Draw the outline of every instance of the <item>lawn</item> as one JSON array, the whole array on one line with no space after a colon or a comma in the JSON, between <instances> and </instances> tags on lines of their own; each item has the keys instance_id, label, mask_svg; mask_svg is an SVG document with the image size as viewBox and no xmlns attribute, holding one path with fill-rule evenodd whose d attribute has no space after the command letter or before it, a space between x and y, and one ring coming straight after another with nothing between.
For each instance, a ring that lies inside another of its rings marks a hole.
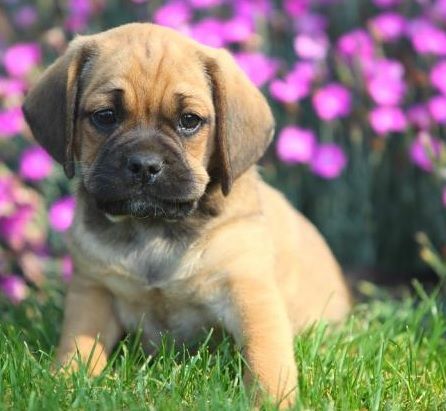
<instances>
[{"instance_id":1,"label":"lawn","mask_svg":"<svg viewBox=\"0 0 446 411\"><path fill-rule=\"evenodd\" d=\"M12 306L4 300L0 302L0 409L29 410L173 410L249 410L249 395L244 391L241 381L243 359L227 339L211 352L206 343L193 355L184 350L176 353L166 341L158 355L152 358L145 357L136 336L129 337L118 346L108 368L100 377L91 380L83 370L72 375L53 374L50 368L53 351L60 327L62 295L60 290L52 289L43 296L34 294L19 306ZM415 291L397 300L378 290L369 302L358 304L345 324L335 328L320 324L314 326L295 339L295 351L299 372L299 399L296 410L446 410L446 320L444 306L436 290L428 296L418 284Z\"/></svg>"}]
</instances>

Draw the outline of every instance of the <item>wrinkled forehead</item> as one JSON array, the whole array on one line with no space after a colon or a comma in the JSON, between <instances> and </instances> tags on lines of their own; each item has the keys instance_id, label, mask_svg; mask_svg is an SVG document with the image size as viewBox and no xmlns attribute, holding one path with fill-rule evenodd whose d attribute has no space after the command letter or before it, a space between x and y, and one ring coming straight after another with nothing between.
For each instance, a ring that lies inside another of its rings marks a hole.
<instances>
[{"instance_id":1,"label":"wrinkled forehead","mask_svg":"<svg viewBox=\"0 0 446 411\"><path fill-rule=\"evenodd\" d=\"M211 85L207 74L203 55L195 44L179 36L168 36L155 32L147 32L143 31L100 37L96 40L97 50L85 68L85 74L88 79L84 90L85 96L115 95L116 92L123 93L128 104L135 107L140 104L142 98L157 102L174 97L181 100L190 99L201 101L204 106L212 103L212 96Z\"/></svg>"}]
</instances>

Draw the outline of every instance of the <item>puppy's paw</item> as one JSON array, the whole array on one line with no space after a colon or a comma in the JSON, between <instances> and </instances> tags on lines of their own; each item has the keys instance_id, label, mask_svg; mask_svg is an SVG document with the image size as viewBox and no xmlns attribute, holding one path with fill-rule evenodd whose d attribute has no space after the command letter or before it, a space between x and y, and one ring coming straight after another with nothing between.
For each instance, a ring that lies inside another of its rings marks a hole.
<instances>
[{"instance_id":1,"label":"puppy's paw","mask_svg":"<svg viewBox=\"0 0 446 411\"><path fill-rule=\"evenodd\" d=\"M59 355L55 358L51 365L50 371L54 375L69 375L73 373L78 372L81 367L82 361L78 353L74 352L76 353L68 354L63 356Z\"/></svg>"},{"instance_id":2,"label":"puppy's paw","mask_svg":"<svg viewBox=\"0 0 446 411\"><path fill-rule=\"evenodd\" d=\"M59 354L51 366L51 370L53 374L60 374L69 375L80 371L85 369L90 377L95 377L101 374L106 365L107 360L104 356L91 354L89 355L82 355L77 351L73 353Z\"/></svg>"},{"instance_id":3,"label":"puppy's paw","mask_svg":"<svg viewBox=\"0 0 446 411\"><path fill-rule=\"evenodd\" d=\"M269 392L259 383L258 379L254 379L251 372L246 371L243 378L244 384L251 396L253 405L252 409L260 411L264 409L274 409L285 410L292 409L295 404L297 393L297 386L291 386L287 388L282 388L280 394Z\"/></svg>"}]
</instances>

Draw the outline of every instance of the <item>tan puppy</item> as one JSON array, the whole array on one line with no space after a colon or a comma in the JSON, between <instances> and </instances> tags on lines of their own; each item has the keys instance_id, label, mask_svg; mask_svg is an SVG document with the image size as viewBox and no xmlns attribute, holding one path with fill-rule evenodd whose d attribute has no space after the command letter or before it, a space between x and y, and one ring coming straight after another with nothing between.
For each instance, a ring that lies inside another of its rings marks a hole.
<instances>
[{"instance_id":1,"label":"tan puppy","mask_svg":"<svg viewBox=\"0 0 446 411\"><path fill-rule=\"evenodd\" d=\"M292 336L306 324L320 318L338 320L349 311L349 295L334 257L315 227L292 208L283 196L260 180L254 165L264 152L273 135L274 121L266 101L237 66L228 52L203 46L169 29L149 24L129 24L96 35L76 37L65 54L50 67L25 99L24 112L35 137L64 168L69 178L78 170L80 178L76 216L71 235L70 247L75 264L75 274L67 294L64 324L57 359L73 368L77 365L71 361L77 350L83 359L88 359L98 337L90 365L92 374L98 374L106 364L107 356L124 331L142 324L144 340L148 348L158 343L162 334L169 331L179 343L190 341L208 327L221 327L227 330L244 349L249 365L248 379L255 378L283 407L293 402L297 383Z\"/></svg>"}]
</instances>

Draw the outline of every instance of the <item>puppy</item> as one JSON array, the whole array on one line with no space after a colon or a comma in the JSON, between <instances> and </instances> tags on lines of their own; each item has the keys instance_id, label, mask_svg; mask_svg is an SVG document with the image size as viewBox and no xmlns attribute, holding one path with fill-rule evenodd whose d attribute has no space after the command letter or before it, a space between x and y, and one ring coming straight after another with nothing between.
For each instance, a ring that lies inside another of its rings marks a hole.
<instances>
[{"instance_id":1,"label":"puppy","mask_svg":"<svg viewBox=\"0 0 446 411\"><path fill-rule=\"evenodd\" d=\"M349 311L350 299L338 265L323 239L312 224L290 206L283 196L260 179L254 164L265 151L273 136L274 122L270 109L264 98L238 67L228 52L203 46L169 29L149 24L129 24L95 35L77 37L62 56L48 69L26 98L23 110L35 138L63 167L69 179L77 172L80 178L75 219L70 236L70 248L75 266L75 273L67 294L63 328L57 355L59 361L74 369L76 353L87 360L92 374L100 373L112 348L124 332L141 325L146 347L157 346L163 333L170 333L178 343L188 343L211 326L223 328L243 347L248 363L246 379L257 383L283 407L293 403L298 378L293 353L293 335L312 321L319 319L339 320Z\"/></svg>"}]
</instances>

